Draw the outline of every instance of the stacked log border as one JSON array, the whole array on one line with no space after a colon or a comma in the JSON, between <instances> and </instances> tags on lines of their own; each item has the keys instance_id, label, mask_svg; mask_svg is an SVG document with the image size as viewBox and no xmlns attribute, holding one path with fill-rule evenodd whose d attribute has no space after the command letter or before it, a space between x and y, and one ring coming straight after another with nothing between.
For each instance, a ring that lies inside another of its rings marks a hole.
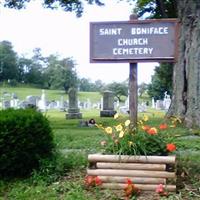
<instances>
[{"instance_id":1,"label":"stacked log border","mask_svg":"<svg viewBox=\"0 0 200 200\"><path fill-rule=\"evenodd\" d=\"M126 182L128 178L133 182L135 186L142 190L147 191L155 191L159 184L163 184L167 191L173 192L176 191L176 174L175 170L176 160L176 156L137 156L115 155L109 155L93 154L88 155L89 167L87 170L87 175L92 176L97 176L101 179L103 183L102 182L101 188L106 189L123 189L127 186Z\"/></svg>"}]
</instances>

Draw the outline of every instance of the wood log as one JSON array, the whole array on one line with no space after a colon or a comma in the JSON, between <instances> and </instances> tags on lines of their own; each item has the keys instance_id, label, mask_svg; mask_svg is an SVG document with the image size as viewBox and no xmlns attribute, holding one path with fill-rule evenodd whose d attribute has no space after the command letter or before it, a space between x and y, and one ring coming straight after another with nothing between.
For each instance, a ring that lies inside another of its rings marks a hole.
<instances>
[{"instance_id":1,"label":"wood log","mask_svg":"<svg viewBox=\"0 0 200 200\"><path fill-rule=\"evenodd\" d=\"M141 177L130 177L126 176L128 177L114 176L99 176L100 180L102 180L103 183L126 183L127 179L129 179L135 184L166 184L166 179L164 178L157 178Z\"/></svg>"},{"instance_id":2,"label":"wood log","mask_svg":"<svg viewBox=\"0 0 200 200\"><path fill-rule=\"evenodd\" d=\"M87 173L88 175L99 176L120 176L137 177L149 177L156 178L154 177L161 178L175 178L175 174L174 172L156 171L152 171L134 170L126 170L108 169L87 169Z\"/></svg>"},{"instance_id":3,"label":"wood log","mask_svg":"<svg viewBox=\"0 0 200 200\"><path fill-rule=\"evenodd\" d=\"M117 163L101 162L97 162L96 165L97 168L100 169L119 169L136 170L141 170L158 171L165 171L166 169L166 165L164 164L151 164L141 163L143 164L137 163Z\"/></svg>"},{"instance_id":4,"label":"wood log","mask_svg":"<svg viewBox=\"0 0 200 200\"><path fill-rule=\"evenodd\" d=\"M128 184L116 183L103 183L100 187L104 189L110 189L119 190L124 189L127 185ZM159 185L147 184L134 184L135 186L144 191L155 191L158 186ZM172 192L176 191L176 185L164 185L166 190L167 191Z\"/></svg>"},{"instance_id":5,"label":"wood log","mask_svg":"<svg viewBox=\"0 0 200 200\"><path fill-rule=\"evenodd\" d=\"M129 163L133 163L131 162L138 163L150 163L167 164L174 164L176 159L176 157L174 156L137 156L119 155L107 155L93 154L89 154L88 157L88 161L91 162L118 162L125 163L123 162Z\"/></svg>"}]
</instances>

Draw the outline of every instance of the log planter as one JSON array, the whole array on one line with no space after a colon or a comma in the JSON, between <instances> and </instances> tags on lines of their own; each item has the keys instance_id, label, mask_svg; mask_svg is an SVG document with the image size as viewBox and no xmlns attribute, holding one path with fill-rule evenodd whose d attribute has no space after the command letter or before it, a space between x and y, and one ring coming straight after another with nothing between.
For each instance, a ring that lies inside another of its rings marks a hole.
<instances>
[{"instance_id":1,"label":"log planter","mask_svg":"<svg viewBox=\"0 0 200 200\"><path fill-rule=\"evenodd\" d=\"M87 176L98 176L102 180L102 184L100 187L104 189L124 189L127 185L126 183L127 179L132 180L133 184L141 190L146 191L155 191L159 184L163 184L166 190L170 192L176 191L176 172L175 174L176 156L137 156L115 155L109 155L93 154L88 155L89 167L87 170Z\"/></svg>"}]
</instances>

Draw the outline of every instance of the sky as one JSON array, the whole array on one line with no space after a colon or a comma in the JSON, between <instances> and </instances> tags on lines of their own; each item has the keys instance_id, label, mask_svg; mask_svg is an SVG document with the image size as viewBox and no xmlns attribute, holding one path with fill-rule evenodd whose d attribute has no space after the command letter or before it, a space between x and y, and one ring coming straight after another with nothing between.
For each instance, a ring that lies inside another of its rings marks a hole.
<instances>
[{"instance_id":1,"label":"sky","mask_svg":"<svg viewBox=\"0 0 200 200\"><path fill-rule=\"evenodd\" d=\"M73 57L76 63L76 70L80 78L88 78L92 81L101 80L105 83L117 82L121 82L127 79L129 75L129 63L97 63L99 64L90 63L89 54L90 39L89 36L89 26L90 22L117 21L127 21L134 6L131 6L125 1L117 3L117 0L104 0L106 5L102 7L92 5L85 5L83 16L81 18L77 18L75 13L71 13L58 10L52 10L43 8L41 4L40 0L35 0L28 4L26 9L18 10L3 8L0 4L0 22L1 26L0 31L0 41L7 40L11 42L15 51L20 55L30 56L33 48L42 48L42 55L47 56L51 54L58 54L62 57L60 58ZM154 72L154 68L158 63L138 63L138 84L141 84L142 82L149 83Z\"/></svg>"}]
</instances>

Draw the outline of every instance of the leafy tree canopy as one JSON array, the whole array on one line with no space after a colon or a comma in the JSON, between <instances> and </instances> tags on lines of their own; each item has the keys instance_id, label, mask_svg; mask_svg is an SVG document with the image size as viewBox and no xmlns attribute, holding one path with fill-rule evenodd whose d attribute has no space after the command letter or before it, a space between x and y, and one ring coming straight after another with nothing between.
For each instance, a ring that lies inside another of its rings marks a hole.
<instances>
[{"instance_id":1,"label":"leafy tree canopy","mask_svg":"<svg viewBox=\"0 0 200 200\"><path fill-rule=\"evenodd\" d=\"M0 81L16 80L18 77L17 78L18 73L17 64L17 55L14 51L11 42L7 41L4 41L0 42Z\"/></svg>"},{"instance_id":2,"label":"leafy tree canopy","mask_svg":"<svg viewBox=\"0 0 200 200\"><path fill-rule=\"evenodd\" d=\"M175 0L134 0L132 1L136 1L136 9L133 11L137 13L139 17L144 16L148 16L148 18L176 18L177 16L177 4ZM132 0L128 0L130 1Z\"/></svg>"},{"instance_id":3,"label":"leafy tree canopy","mask_svg":"<svg viewBox=\"0 0 200 200\"><path fill-rule=\"evenodd\" d=\"M120 83L114 82L109 84L105 87L109 90L111 90L118 99L120 101L122 101L121 97L124 96L128 96L128 83L124 82Z\"/></svg>"},{"instance_id":4,"label":"leafy tree canopy","mask_svg":"<svg viewBox=\"0 0 200 200\"><path fill-rule=\"evenodd\" d=\"M42 3L45 8L56 9L59 7L63 9L64 11L71 12L76 12L77 17L80 17L82 15L84 6L84 3L93 4L95 4L101 6L105 4L100 0L41 0ZM21 9L26 7L27 3L28 3L32 0L5 0L3 4L6 7L18 9Z\"/></svg>"}]
</instances>

